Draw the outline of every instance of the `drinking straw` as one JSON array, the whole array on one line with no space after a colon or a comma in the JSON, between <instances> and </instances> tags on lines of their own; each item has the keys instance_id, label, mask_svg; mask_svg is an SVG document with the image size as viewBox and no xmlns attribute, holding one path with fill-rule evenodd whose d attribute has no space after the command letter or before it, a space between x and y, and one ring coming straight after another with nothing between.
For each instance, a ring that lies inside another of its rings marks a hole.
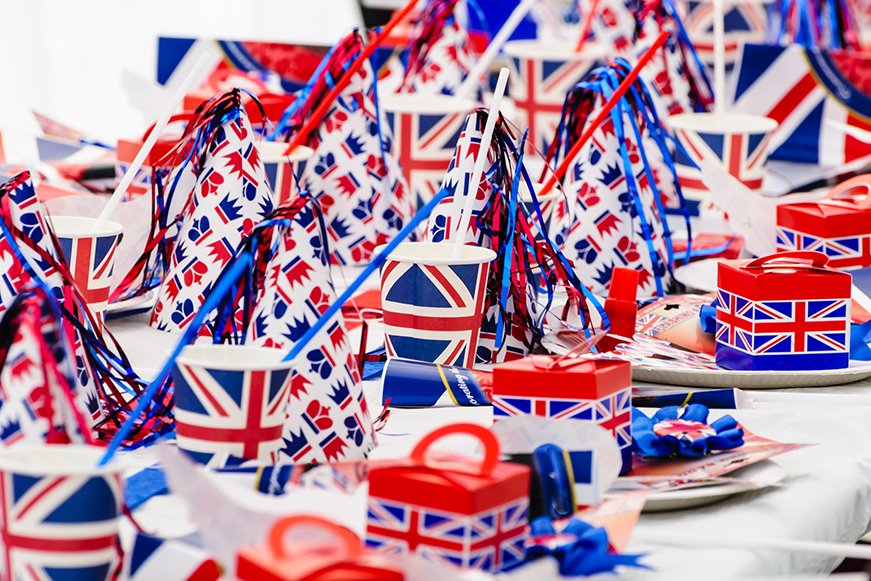
<instances>
[{"instance_id":1,"label":"drinking straw","mask_svg":"<svg viewBox=\"0 0 871 581\"><path fill-rule=\"evenodd\" d=\"M575 49L575 53L580 53L584 45L598 7L600 0L593 0L589 13L585 16L585 20L582 29L581 35Z\"/></svg>"},{"instance_id":2,"label":"drinking straw","mask_svg":"<svg viewBox=\"0 0 871 581\"><path fill-rule=\"evenodd\" d=\"M714 112L716 116L716 121L719 126L722 126L725 109L725 48L724 25L724 0L713 0L714 55Z\"/></svg>"},{"instance_id":3,"label":"drinking straw","mask_svg":"<svg viewBox=\"0 0 871 581\"><path fill-rule=\"evenodd\" d=\"M123 197L134 178L176 109L199 76L211 56L207 53L203 53L197 61L158 120L123 177L118 187L112 195L108 203L92 228L92 232L101 232L112 213Z\"/></svg>"},{"instance_id":4,"label":"drinking straw","mask_svg":"<svg viewBox=\"0 0 871 581\"><path fill-rule=\"evenodd\" d=\"M284 152L284 156L290 155L308 136L319 124L331 106L333 102L367 60L371 57L375 50L383 43L393 30L416 6L418 0L411 0L403 9L395 13L389 22L376 37L366 46L362 52L349 66L342 77L320 102L318 106L290 143Z\"/></svg>"},{"instance_id":5,"label":"drinking straw","mask_svg":"<svg viewBox=\"0 0 871 581\"><path fill-rule=\"evenodd\" d=\"M621 83L606 103L604 107L597 116L587 127L584 132L550 177L538 196L545 196L550 192L558 180L562 179L571 163L580 151L581 148L594 132L605 120L613 108L629 89L637 78L641 70L652 58L658 49L662 47L668 36L668 31L662 31L652 45L641 57L636 65Z\"/></svg>"},{"instance_id":6,"label":"drinking straw","mask_svg":"<svg viewBox=\"0 0 871 581\"><path fill-rule=\"evenodd\" d=\"M496 123L499 116L499 110L509 76L509 69L502 67L491 103L487 120L469 184L466 190L465 200L456 233L452 255L452 259L459 259L465 240L465 233L469 225L472 212L478 189L483 173ZM454 206L459 207L463 202L458 196L454 201Z\"/></svg>"},{"instance_id":7,"label":"drinking straw","mask_svg":"<svg viewBox=\"0 0 871 581\"><path fill-rule=\"evenodd\" d=\"M422 208L418 212L372 261L357 278L353 281L339 298L329 307L297 342L288 354L284 357L283 361L293 361L314 337L334 316L368 278L372 274L381 266L400 243L411 234L414 230L448 194L448 190L443 188Z\"/></svg>"},{"instance_id":8,"label":"drinking straw","mask_svg":"<svg viewBox=\"0 0 871 581\"><path fill-rule=\"evenodd\" d=\"M502 47L537 0L523 0L513 11L500 30L493 38L488 47L478 60L476 64L457 91L455 95L456 99L470 98L477 84L488 69Z\"/></svg>"}]
</instances>

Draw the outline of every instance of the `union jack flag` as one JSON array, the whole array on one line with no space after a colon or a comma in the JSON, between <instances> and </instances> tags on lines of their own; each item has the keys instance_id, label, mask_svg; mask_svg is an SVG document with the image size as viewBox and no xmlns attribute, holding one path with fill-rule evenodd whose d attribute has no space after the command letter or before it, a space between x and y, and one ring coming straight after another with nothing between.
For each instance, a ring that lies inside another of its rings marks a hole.
<instances>
[{"instance_id":1,"label":"union jack flag","mask_svg":"<svg viewBox=\"0 0 871 581\"><path fill-rule=\"evenodd\" d=\"M813 236L797 231L778 226L777 231L777 252L800 250L819 251L829 256L828 265L834 268L846 270L871 266L871 235L852 236L839 238L825 238Z\"/></svg>"},{"instance_id":2,"label":"union jack flag","mask_svg":"<svg viewBox=\"0 0 871 581\"><path fill-rule=\"evenodd\" d=\"M526 556L523 547L528 517L528 496L502 506L471 515L457 514L370 496L368 506L366 545L378 552L392 554L414 552L429 560L444 564L487 571L496 571L522 561Z\"/></svg>"},{"instance_id":3,"label":"union jack flag","mask_svg":"<svg viewBox=\"0 0 871 581\"><path fill-rule=\"evenodd\" d=\"M21 474L6 470L0 473L0 495L2 499L2 521L0 525L3 540L2 579L21 581L59 581L69 579L108 579L119 565L120 548L117 537L122 491L120 474L114 473L103 476L81 475L56 475L43 477Z\"/></svg>"},{"instance_id":4,"label":"union jack flag","mask_svg":"<svg viewBox=\"0 0 871 581\"><path fill-rule=\"evenodd\" d=\"M386 347L389 355L469 368L475 364L475 353L471 346L477 345L482 317L489 263L446 266L421 265L388 259L382 271L382 303Z\"/></svg>"},{"instance_id":5,"label":"union jack flag","mask_svg":"<svg viewBox=\"0 0 871 581\"><path fill-rule=\"evenodd\" d=\"M653 336L659 331L658 326L663 322L668 320L667 318L661 315L653 313L648 313L637 317L635 332L641 334Z\"/></svg>"},{"instance_id":6,"label":"union jack flag","mask_svg":"<svg viewBox=\"0 0 871 581\"><path fill-rule=\"evenodd\" d=\"M69 237L59 234L57 238L60 248L81 296L88 304L98 317L102 317L108 305L114 257L120 232L99 236Z\"/></svg>"},{"instance_id":7,"label":"union jack flag","mask_svg":"<svg viewBox=\"0 0 871 581\"><path fill-rule=\"evenodd\" d=\"M178 445L200 462L213 465L222 463L230 456L275 463L283 443L282 432L286 414L285 405L290 387L290 368L266 370L227 371L179 361L174 369L175 413Z\"/></svg>"},{"instance_id":8,"label":"union jack flag","mask_svg":"<svg viewBox=\"0 0 871 581\"><path fill-rule=\"evenodd\" d=\"M150 166L143 165L137 171L125 194L127 201L134 198L151 192L152 184L152 174L153 168ZM115 172L116 182L120 183L130 166L130 164L116 160L115 167Z\"/></svg>"},{"instance_id":9,"label":"union jack flag","mask_svg":"<svg viewBox=\"0 0 871 581\"><path fill-rule=\"evenodd\" d=\"M846 367L849 358L848 341L850 322L850 300L846 299L780 301L753 301L721 289L718 294L716 341L717 345L717 364L723 364L745 355L746 369L822 369ZM790 361L788 368L781 365L777 361Z\"/></svg>"},{"instance_id":10,"label":"union jack flag","mask_svg":"<svg viewBox=\"0 0 871 581\"><path fill-rule=\"evenodd\" d=\"M305 170L306 164L306 159L295 161L264 161L264 168L267 179L276 197L276 205L280 205L291 198L294 192L294 184L299 184L299 178Z\"/></svg>"}]
</instances>

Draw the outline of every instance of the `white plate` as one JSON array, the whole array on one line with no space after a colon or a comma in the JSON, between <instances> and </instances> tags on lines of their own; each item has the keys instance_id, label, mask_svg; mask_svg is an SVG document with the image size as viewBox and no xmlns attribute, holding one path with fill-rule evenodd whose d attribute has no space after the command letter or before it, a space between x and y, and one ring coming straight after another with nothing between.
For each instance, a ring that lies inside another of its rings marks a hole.
<instances>
[{"instance_id":1,"label":"white plate","mask_svg":"<svg viewBox=\"0 0 871 581\"><path fill-rule=\"evenodd\" d=\"M117 314L132 311L136 311L153 307L156 299L156 293L152 290L150 290L141 295L124 300L109 304L107 308L107 313Z\"/></svg>"},{"instance_id":2,"label":"white plate","mask_svg":"<svg viewBox=\"0 0 871 581\"><path fill-rule=\"evenodd\" d=\"M632 366L632 380L694 387L768 389L790 387L816 387L846 384L871 377L871 363L860 361L850 361L850 367L845 369L806 371L738 371L722 369L715 370L695 369L669 369L661 367Z\"/></svg>"},{"instance_id":3,"label":"white plate","mask_svg":"<svg viewBox=\"0 0 871 581\"><path fill-rule=\"evenodd\" d=\"M688 488L671 491L650 493L647 498L642 512L659 512L686 509L708 505L741 493L763 489L779 483L785 479L787 474L783 468L770 460L764 460L757 463L747 466L724 475L728 477L744 480L749 482L738 482L694 488ZM619 496L619 492L608 492L605 498Z\"/></svg>"},{"instance_id":4,"label":"white plate","mask_svg":"<svg viewBox=\"0 0 871 581\"><path fill-rule=\"evenodd\" d=\"M688 263L675 269L674 274L674 278L679 282L690 288L705 292L717 292L717 273L718 269L717 264L724 259L718 258L710 258Z\"/></svg>"}]
</instances>

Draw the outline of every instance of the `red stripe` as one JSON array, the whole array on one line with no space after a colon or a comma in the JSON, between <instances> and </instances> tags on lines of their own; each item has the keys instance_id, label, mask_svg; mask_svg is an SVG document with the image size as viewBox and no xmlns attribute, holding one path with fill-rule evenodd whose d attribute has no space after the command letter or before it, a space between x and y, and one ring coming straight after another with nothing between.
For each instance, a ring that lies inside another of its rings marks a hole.
<instances>
[{"instance_id":1,"label":"red stripe","mask_svg":"<svg viewBox=\"0 0 871 581\"><path fill-rule=\"evenodd\" d=\"M454 287L447 279L437 266L428 265L424 265L425 269L438 280L453 300L457 308L464 308L467 306L458 292Z\"/></svg>"},{"instance_id":2,"label":"red stripe","mask_svg":"<svg viewBox=\"0 0 871 581\"><path fill-rule=\"evenodd\" d=\"M424 316L409 314L392 312L384 310L383 316L385 325L390 327L410 329L416 329L428 331L469 331L475 328L479 328L481 323L481 314L464 317L452 317Z\"/></svg>"},{"instance_id":3,"label":"red stripe","mask_svg":"<svg viewBox=\"0 0 871 581\"><path fill-rule=\"evenodd\" d=\"M817 86L815 81L809 72L784 96L782 100L775 105L765 116L775 120L779 123L782 123L784 119L796 109L796 108Z\"/></svg>"},{"instance_id":4,"label":"red stripe","mask_svg":"<svg viewBox=\"0 0 871 581\"><path fill-rule=\"evenodd\" d=\"M113 547L115 543L115 535L102 537L77 539L38 538L21 536L3 532L3 538L4 544L11 548L34 550L49 552L69 552L94 551Z\"/></svg>"},{"instance_id":5,"label":"red stripe","mask_svg":"<svg viewBox=\"0 0 871 581\"><path fill-rule=\"evenodd\" d=\"M34 505L49 492L66 480L66 477L60 477L55 481L45 488L34 498L17 514L16 518L20 518L24 516Z\"/></svg>"},{"instance_id":6,"label":"red stripe","mask_svg":"<svg viewBox=\"0 0 871 581\"><path fill-rule=\"evenodd\" d=\"M227 413L220 405L217 400L213 397L208 389L204 385L200 380L196 373L192 372L191 371L190 375L196 385L199 387L203 394L216 409L218 414L223 417L228 417Z\"/></svg>"},{"instance_id":7,"label":"red stripe","mask_svg":"<svg viewBox=\"0 0 871 581\"><path fill-rule=\"evenodd\" d=\"M433 132L433 135L427 140L420 145L420 148L423 149L429 146L437 137L441 136L443 129L438 131ZM458 115L453 113L445 122L444 118L439 122L443 127L451 124L457 119Z\"/></svg>"}]
</instances>

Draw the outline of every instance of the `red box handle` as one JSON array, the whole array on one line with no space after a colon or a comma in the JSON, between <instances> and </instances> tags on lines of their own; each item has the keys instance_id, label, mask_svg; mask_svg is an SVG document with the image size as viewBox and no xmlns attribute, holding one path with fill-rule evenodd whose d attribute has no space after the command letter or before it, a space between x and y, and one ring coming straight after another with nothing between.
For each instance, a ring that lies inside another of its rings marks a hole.
<instances>
[{"instance_id":1,"label":"red box handle","mask_svg":"<svg viewBox=\"0 0 871 581\"><path fill-rule=\"evenodd\" d=\"M441 427L426 435L414 448L410 457L417 464L427 464L424 457L428 448L439 439L450 435L465 434L475 437L484 445L485 456L479 467L478 476L490 476L498 462L500 448L498 440L494 434L482 426L468 423L459 423Z\"/></svg>"},{"instance_id":2,"label":"red box handle","mask_svg":"<svg viewBox=\"0 0 871 581\"><path fill-rule=\"evenodd\" d=\"M227 68L218 68L208 77L208 85L211 91L215 93L223 91L230 85L237 86L241 86L250 90L253 94L270 93L269 88L261 81L257 79L243 74L239 74L238 70ZM240 79L240 82L224 83L231 77L236 77ZM251 90L252 85L257 89Z\"/></svg>"},{"instance_id":3,"label":"red box handle","mask_svg":"<svg viewBox=\"0 0 871 581\"><path fill-rule=\"evenodd\" d=\"M818 269L823 270L829 260L828 256L820 252L810 251L790 251L773 254L758 258L746 264L743 268L752 269L781 268L787 267L792 268Z\"/></svg>"},{"instance_id":4,"label":"red box handle","mask_svg":"<svg viewBox=\"0 0 871 581\"><path fill-rule=\"evenodd\" d=\"M286 559L292 556L297 557L305 553L305 549L298 554L290 555L283 543L283 539L288 530L298 526L314 526L332 533L343 543L336 551L331 551L343 557L353 557L362 553L363 549L359 538L350 530L320 517L305 515L282 518L273 526L269 539L270 548L277 558ZM312 550L309 546L310 552L324 552L320 548Z\"/></svg>"},{"instance_id":5,"label":"red box handle","mask_svg":"<svg viewBox=\"0 0 871 581\"><path fill-rule=\"evenodd\" d=\"M871 204L871 174L863 174L852 178L836 186L829 191L822 202L828 202L833 201L851 204L861 209L867 209ZM850 194L850 200L838 200L837 198L855 189L860 189L864 189L864 196L860 201L856 202L857 195Z\"/></svg>"},{"instance_id":6,"label":"red box handle","mask_svg":"<svg viewBox=\"0 0 871 581\"><path fill-rule=\"evenodd\" d=\"M184 113L175 114L171 116L165 127L167 127L171 124L175 122L182 121L189 121L195 115L190 112L182 112ZM150 126L143 135L142 140L143 144L147 140L150 134L156 126L156 122Z\"/></svg>"}]
</instances>

